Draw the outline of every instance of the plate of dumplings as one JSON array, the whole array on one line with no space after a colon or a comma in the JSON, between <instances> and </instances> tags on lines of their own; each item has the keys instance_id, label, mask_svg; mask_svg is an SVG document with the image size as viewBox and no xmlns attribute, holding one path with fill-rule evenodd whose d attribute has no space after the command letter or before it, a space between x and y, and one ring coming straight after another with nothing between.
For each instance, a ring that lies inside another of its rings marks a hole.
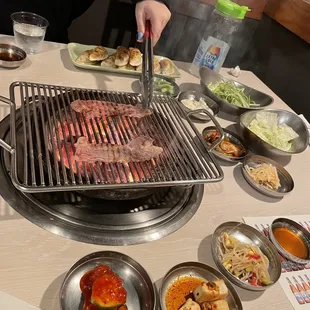
<instances>
[{"instance_id":1,"label":"plate of dumplings","mask_svg":"<svg viewBox=\"0 0 310 310\"><path fill-rule=\"evenodd\" d=\"M69 43L67 47L71 60L75 66L84 69L102 71L114 73L119 73L136 75L140 75L142 71L142 54L138 48L128 48L121 46L117 47L117 49L106 48L101 46L85 45L77 43ZM160 56L154 56L153 63L154 74L165 77L172 78L176 78L180 77L180 73L174 63L168 58Z\"/></svg>"}]
</instances>

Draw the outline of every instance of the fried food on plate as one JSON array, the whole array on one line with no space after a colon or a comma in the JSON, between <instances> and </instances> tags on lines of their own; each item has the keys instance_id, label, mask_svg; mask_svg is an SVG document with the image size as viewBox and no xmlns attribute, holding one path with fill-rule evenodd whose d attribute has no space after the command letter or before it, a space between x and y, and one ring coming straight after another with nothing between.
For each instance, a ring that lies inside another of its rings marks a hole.
<instances>
[{"instance_id":1,"label":"fried food on plate","mask_svg":"<svg viewBox=\"0 0 310 310\"><path fill-rule=\"evenodd\" d=\"M190 298L189 298L184 305L180 308L178 309L181 310L199 310L201 309L199 305Z\"/></svg>"},{"instance_id":2,"label":"fried food on plate","mask_svg":"<svg viewBox=\"0 0 310 310\"><path fill-rule=\"evenodd\" d=\"M173 74L174 72L174 68L171 61L167 59L164 59L160 61L160 65L162 74L169 75Z\"/></svg>"},{"instance_id":3,"label":"fried food on plate","mask_svg":"<svg viewBox=\"0 0 310 310\"><path fill-rule=\"evenodd\" d=\"M136 66L140 66L142 63L142 55L139 49L135 48L131 48L129 49L130 51L130 57L129 64L134 67Z\"/></svg>"},{"instance_id":4,"label":"fried food on plate","mask_svg":"<svg viewBox=\"0 0 310 310\"><path fill-rule=\"evenodd\" d=\"M82 64L92 64L92 61L90 61L89 57L92 51L93 50L87 50L83 52L76 60L77 63Z\"/></svg>"},{"instance_id":5,"label":"fried food on plate","mask_svg":"<svg viewBox=\"0 0 310 310\"><path fill-rule=\"evenodd\" d=\"M161 72L161 67L159 61L157 57L154 57L153 60L153 70L155 74L160 74Z\"/></svg>"},{"instance_id":6,"label":"fried food on plate","mask_svg":"<svg viewBox=\"0 0 310 310\"><path fill-rule=\"evenodd\" d=\"M92 50L89 56L89 60L92 61L101 61L107 59L109 55L108 54L107 50L103 47L102 46L98 46Z\"/></svg>"},{"instance_id":7,"label":"fried food on plate","mask_svg":"<svg viewBox=\"0 0 310 310\"><path fill-rule=\"evenodd\" d=\"M226 300L222 299L223 300L219 300L212 302L206 302L201 304L201 310L229 310L229 308L228 304Z\"/></svg>"},{"instance_id":8,"label":"fried food on plate","mask_svg":"<svg viewBox=\"0 0 310 310\"><path fill-rule=\"evenodd\" d=\"M103 67L110 68L117 68L115 64L116 54L113 54L111 55L107 58L101 62L101 66Z\"/></svg>"},{"instance_id":9,"label":"fried food on plate","mask_svg":"<svg viewBox=\"0 0 310 310\"><path fill-rule=\"evenodd\" d=\"M129 61L130 53L129 49L125 48L126 47L119 46L118 48L117 46L116 54L115 65L121 67L125 66L127 65Z\"/></svg>"},{"instance_id":10,"label":"fried food on plate","mask_svg":"<svg viewBox=\"0 0 310 310\"><path fill-rule=\"evenodd\" d=\"M193 293L194 293L195 301L199 303L209 302L221 299L223 299L228 296L228 290L224 280L216 280L212 282L204 282L195 289Z\"/></svg>"}]
</instances>

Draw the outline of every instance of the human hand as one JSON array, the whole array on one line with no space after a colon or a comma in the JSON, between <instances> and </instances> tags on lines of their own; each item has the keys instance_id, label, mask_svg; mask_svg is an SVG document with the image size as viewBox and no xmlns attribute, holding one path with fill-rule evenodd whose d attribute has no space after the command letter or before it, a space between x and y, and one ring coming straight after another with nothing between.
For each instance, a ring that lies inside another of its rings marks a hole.
<instances>
[{"instance_id":1,"label":"human hand","mask_svg":"<svg viewBox=\"0 0 310 310\"><path fill-rule=\"evenodd\" d=\"M159 39L164 28L168 22L171 16L169 9L162 3L152 0L146 0L139 2L136 6L136 17L138 32L138 40L140 41L143 37L145 30L145 21L150 20L153 36L153 45L155 46Z\"/></svg>"}]
</instances>

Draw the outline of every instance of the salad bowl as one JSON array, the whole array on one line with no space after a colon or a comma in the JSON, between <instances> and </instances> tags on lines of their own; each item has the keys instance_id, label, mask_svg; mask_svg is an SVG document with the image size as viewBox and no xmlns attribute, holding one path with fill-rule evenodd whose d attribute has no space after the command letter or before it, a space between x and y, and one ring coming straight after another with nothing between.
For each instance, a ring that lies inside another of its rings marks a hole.
<instances>
[{"instance_id":1,"label":"salad bowl","mask_svg":"<svg viewBox=\"0 0 310 310\"><path fill-rule=\"evenodd\" d=\"M251 123L256 117L259 111L248 111L244 113L240 116L240 126L245 140L249 148L253 151L259 154L275 156L289 156L295 154L301 153L307 148L309 141L309 134L306 126L299 116L294 113L285 110L271 109L267 109L263 112L269 112L277 114L278 121L278 125L285 124L292 128L299 136L291 141L291 149L288 151L283 150L276 147L265 141L253 132L248 128ZM278 137L274 137L275 141Z\"/></svg>"},{"instance_id":2,"label":"salad bowl","mask_svg":"<svg viewBox=\"0 0 310 310\"><path fill-rule=\"evenodd\" d=\"M245 85L223 76L217 73L206 67L201 67L199 71L200 77L200 82L201 88L204 94L208 96L215 101L223 112L233 115L240 115L246 111L251 110L260 110L265 108L273 103L274 99L270 96L264 93ZM232 104L228 103L226 100L222 99L213 93L209 86L212 84L218 83L221 82L230 82L235 86L240 89L244 89L244 94L250 97L256 104L256 106L248 107L242 107Z\"/></svg>"}]
</instances>

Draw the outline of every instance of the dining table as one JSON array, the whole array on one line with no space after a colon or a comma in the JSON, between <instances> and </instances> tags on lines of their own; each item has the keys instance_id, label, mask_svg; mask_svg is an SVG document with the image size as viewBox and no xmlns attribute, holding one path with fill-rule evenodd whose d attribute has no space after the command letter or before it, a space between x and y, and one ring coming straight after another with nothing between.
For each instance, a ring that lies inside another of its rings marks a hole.
<instances>
[{"instance_id":1,"label":"dining table","mask_svg":"<svg viewBox=\"0 0 310 310\"><path fill-rule=\"evenodd\" d=\"M291 174L295 185L293 191L282 199L276 199L262 195L248 184L242 174L241 164L222 164L224 179L219 182L205 184L203 198L199 208L190 221L174 233L159 240L143 244L126 246L109 246L88 244L67 239L40 228L18 214L4 199L0 197L0 290L43 310L51 310L60 309L59 298L59 291L66 273L74 263L87 254L98 251L111 250L126 254L141 264L148 272L155 286L159 288L163 277L170 268L182 262L200 262L216 268L211 251L212 234L219 225L228 221L242 222L243 217L305 215L309 213L308 203L310 199L308 180L310 173L310 152L308 148L302 153L278 160ZM0 95L9 98L9 89L11 82L20 81L92 89L132 92L140 92L138 76L77 69L72 62L65 44L44 42L40 53L27 56L26 61L17 69L0 68ZM245 310L270 309L289 310L293 308L278 282L264 291L255 292L236 287ZM251 72L242 70L238 78L231 77L226 69L221 69L222 74L270 95L274 100L272 108L292 111L280 98ZM182 91L189 90L200 91L200 82L198 77L192 75L189 70L191 64L174 61L182 75L176 81ZM237 116L227 115L221 112L216 117L222 128L228 128L236 132L240 130ZM9 107L1 102L0 111L1 119L9 114ZM14 43L14 37L2 35L0 39L1 43ZM200 133L207 125L203 123L195 123ZM2 310L14 310L9 307Z\"/></svg>"}]
</instances>

